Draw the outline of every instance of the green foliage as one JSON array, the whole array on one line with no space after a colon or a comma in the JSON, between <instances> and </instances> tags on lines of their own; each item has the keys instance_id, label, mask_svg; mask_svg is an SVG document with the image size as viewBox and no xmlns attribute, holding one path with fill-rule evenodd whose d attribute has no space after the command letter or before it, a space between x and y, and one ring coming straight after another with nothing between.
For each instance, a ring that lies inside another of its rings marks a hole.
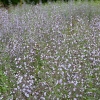
<instances>
[{"instance_id":1,"label":"green foliage","mask_svg":"<svg viewBox=\"0 0 100 100\"><path fill-rule=\"evenodd\" d=\"M0 52L1 50L0 55L0 92L1 94L0 95L5 94L6 94L5 99L7 95L7 98L10 97L8 95L10 95L10 91L11 91L14 85L12 84L15 84L15 80L13 79L13 75L12 75L14 71L12 70L11 69L12 65L13 66L11 62L10 61L10 57L8 53L4 52L5 50L5 43L3 43L0 39Z\"/></svg>"},{"instance_id":2,"label":"green foliage","mask_svg":"<svg viewBox=\"0 0 100 100\"><path fill-rule=\"evenodd\" d=\"M10 57L9 59L9 56L6 55L0 59L2 62L1 66L0 67L0 93L9 93L10 90L13 85L12 81L10 80L11 78L10 73L8 77L5 73L7 72L5 72L6 68L7 65L7 67L8 71L11 66L10 62L9 61ZM2 54L2 56L3 56L3 55Z\"/></svg>"},{"instance_id":3,"label":"green foliage","mask_svg":"<svg viewBox=\"0 0 100 100\"><path fill-rule=\"evenodd\" d=\"M5 6L12 4L15 5L19 3L21 1L19 0L0 0L3 4Z\"/></svg>"},{"instance_id":4,"label":"green foliage","mask_svg":"<svg viewBox=\"0 0 100 100\"><path fill-rule=\"evenodd\" d=\"M39 0L25 0L25 2L31 4L31 3L35 4L39 3Z\"/></svg>"},{"instance_id":5,"label":"green foliage","mask_svg":"<svg viewBox=\"0 0 100 100\"><path fill-rule=\"evenodd\" d=\"M7 6L11 4L13 5L17 5L19 3L23 3L24 2L29 4L33 3L31 4L38 4L39 2L46 3L49 1L47 0L0 0L0 2L2 2L4 6ZM60 1L62 0L48 0L51 2L55 2ZM72 0L64 0L64 2L68 2ZM73 0L75 1L79 1L80 0ZM85 1L86 0L82 0L80 1ZM100 1L98 0L93 0L96 1ZM87 0L90 1L92 0Z\"/></svg>"},{"instance_id":6,"label":"green foliage","mask_svg":"<svg viewBox=\"0 0 100 100\"><path fill-rule=\"evenodd\" d=\"M4 74L1 69L0 74L0 93L4 93L7 92L8 88L7 80L7 76L5 75Z\"/></svg>"}]
</instances>

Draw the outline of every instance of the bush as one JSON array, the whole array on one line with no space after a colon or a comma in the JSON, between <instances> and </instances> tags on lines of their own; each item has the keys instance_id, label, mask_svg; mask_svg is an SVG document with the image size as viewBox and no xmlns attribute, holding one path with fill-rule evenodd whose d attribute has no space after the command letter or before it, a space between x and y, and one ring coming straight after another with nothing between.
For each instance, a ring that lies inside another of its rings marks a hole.
<instances>
[{"instance_id":1,"label":"bush","mask_svg":"<svg viewBox=\"0 0 100 100\"><path fill-rule=\"evenodd\" d=\"M29 4L34 3L35 4L39 3L40 0L24 0L25 2Z\"/></svg>"},{"instance_id":2,"label":"bush","mask_svg":"<svg viewBox=\"0 0 100 100\"><path fill-rule=\"evenodd\" d=\"M16 5L19 3L22 3L24 1L29 4L34 3L32 4L37 4L41 1L43 3L47 3L49 1L54 2L59 1L61 0L0 0L0 2L2 2L4 6L7 6L11 4ZM62 0L65 2L72 1L70 0ZM79 0L75 0L73 1L77 1ZM80 1L84 1L86 0L82 0ZM97 0L92 0L94 1L95 1ZM87 0L90 1L91 1L91 0ZM99 1L100 0L98 0L98 1Z\"/></svg>"},{"instance_id":3,"label":"bush","mask_svg":"<svg viewBox=\"0 0 100 100\"><path fill-rule=\"evenodd\" d=\"M2 2L4 6L7 6L11 4L16 5L21 1L19 0L0 0L0 2Z\"/></svg>"}]
</instances>

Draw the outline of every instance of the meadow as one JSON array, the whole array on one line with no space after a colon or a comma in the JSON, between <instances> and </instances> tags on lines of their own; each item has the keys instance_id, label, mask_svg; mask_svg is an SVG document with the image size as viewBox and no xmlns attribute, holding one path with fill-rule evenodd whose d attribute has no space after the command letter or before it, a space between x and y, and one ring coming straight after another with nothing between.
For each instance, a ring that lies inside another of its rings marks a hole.
<instances>
[{"instance_id":1,"label":"meadow","mask_svg":"<svg viewBox=\"0 0 100 100\"><path fill-rule=\"evenodd\" d=\"M0 8L0 100L100 100L100 2L82 2L71 2L67 3L61 2L52 3L50 2L46 4L28 5L29 4L18 5L15 7L12 6L8 9Z\"/></svg>"}]
</instances>

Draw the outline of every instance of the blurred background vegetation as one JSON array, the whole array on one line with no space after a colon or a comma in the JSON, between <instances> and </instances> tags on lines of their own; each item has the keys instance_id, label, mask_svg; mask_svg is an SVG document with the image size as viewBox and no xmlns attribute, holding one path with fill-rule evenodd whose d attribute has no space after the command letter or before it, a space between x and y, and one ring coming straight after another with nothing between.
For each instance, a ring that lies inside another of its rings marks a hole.
<instances>
[{"instance_id":1,"label":"blurred background vegetation","mask_svg":"<svg viewBox=\"0 0 100 100\"><path fill-rule=\"evenodd\" d=\"M14 5L26 3L29 4L37 4L41 2L42 3L52 2L61 1L67 2L72 1L100 1L100 0L0 0L0 2L2 5L2 6L6 7L11 4Z\"/></svg>"}]
</instances>

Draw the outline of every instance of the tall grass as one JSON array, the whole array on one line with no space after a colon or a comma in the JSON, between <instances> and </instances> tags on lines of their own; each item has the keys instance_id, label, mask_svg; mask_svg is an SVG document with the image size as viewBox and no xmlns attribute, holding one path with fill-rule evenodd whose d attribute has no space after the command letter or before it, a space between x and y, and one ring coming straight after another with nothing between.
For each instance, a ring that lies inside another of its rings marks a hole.
<instances>
[{"instance_id":1,"label":"tall grass","mask_svg":"<svg viewBox=\"0 0 100 100\"><path fill-rule=\"evenodd\" d=\"M59 3L49 3L45 5L40 4L35 6L23 4L22 6L12 7L8 10L0 9L0 100L99 100L100 98L100 43L100 3L97 4L92 2L79 2L75 3L73 2L65 3L61 2Z\"/></svg>"}]
</instances>

